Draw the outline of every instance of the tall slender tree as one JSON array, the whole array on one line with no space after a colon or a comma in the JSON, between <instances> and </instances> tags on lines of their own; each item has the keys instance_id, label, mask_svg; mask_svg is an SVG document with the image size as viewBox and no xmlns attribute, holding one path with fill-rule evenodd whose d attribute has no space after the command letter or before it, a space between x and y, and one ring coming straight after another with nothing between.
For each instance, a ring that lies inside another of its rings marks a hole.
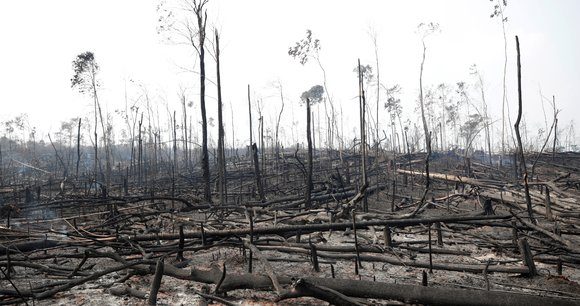
<instances>
[{"instance_id":1,"label":"tall slender tree","mask_svg":"<svg viewBox=\"0 0 580 306\"><path fill-rule=\"evenodd\" d=\"M103 119L101 107L99 100L98 93L99 83L97 77L99 70L99 66L97 63L93 52L88 51L77 55L73 62L73 68L74 72L73 77L71 80L71 87L76 88L82 93L89 93L93 99L94 109L94 181L98 180L99 167L98 150L98 124L100 119L103 135L103 139L106 155L106 187L110 184L111 165L107 131L105 127L105 122Z\"/></svg>"},{"instance_id":2,"label":"tall slender tree","mask_svg":"<svg viewBox=\"0 0 580 306\"><path fill-rule=\"evenodd\" d=\"M361 190L365 193L368 180L366 170L366 161L367 157L366 146L366 117L365 113L366 109L366 103L364 85L365 73L364 75L365 70L370 71L371 66L366 66L366 69L363 69L360 63L360 58L358 61L358 71L359 93L359 116L360 130L361 162ZM363 209L366 213L368 210L368 204L367 199L365 196L363 199Z\"/></svg>"},{"instance_id":3,"label":"tall slender tree","mask_svg":"<svg viewBox=\"0 0 580 306\"><path fill-rule=\"evenodd\" d=\"M225 135L223 117L223 109L221 86L220 63L219 35L217 30L215 30L215 53L217 69L217 81L218 103L218 157L219 179L219 190L220 204L225 204L227 194L226 183L226 173L225 150Z\"/></svg>"},{"instance_id":4,"label":"tall slender tree","mask_svg":"<svg viewBox=\"0 0 580 306\"><path fill-rule=\"evenodd\" d=\"M470 73L477 78L478 86L480 90L482 102L481 117L482 117L485 131L485 136L487 145L488 155L489 153L488 160L491 167L492 161L491 138L491 131L490 127L491 123L488 116L487 105L485 95L483 79L480 72L475 64L470 67Z\"/></svg>"},{"instance_id":5,"label":"tall slender tree","mask_svg":"<svg viewBox=\"0 0 580 306\"><path fill-rule=\"evenodd\" d=\"M524 153L519 129L522 116L522 97L521 74L520 45L518 36L515 36L516 43L517 59L517 67L518 89L518 112L517 119L514 126L515 131L519 149L518 151L520 156L521 166L524 171L524 176L523 180L528 216L535 225L536 221L533 217L533 211L529 189L528 180L528 176Z\"/></svg>"},{"instance_id":6,"label":"tall slender tree","mask_svg":"<svg viewBox=\"0 0 580 306\"><path fill-rule=\"evenodd\" d=\"M308 166L305 181L306 187L305 194L305 198L306 208L309 208L311 205L311 194L313 186L312 178L313 176L313 151L311 121L311 104L319 103L323 100L324 88L320 85L315 85L309 90L302 93L301 98L302 102L306 104L307 118L307 132L308 154L307 158L308 160Z\"/></svg>"},{"instance_id":7,"label":"tall slender tree","mask_svg":"<svg viewBox=\"0 0 580 306\"><path fill-rule=\"evenodd\" d=\"M292 57L299 60L302 65L305 65L311 58L315 60L319 67L323 75L323 83L325 90L326 98L324 101L325 113L327 121L331 127L328 135L327 144L329 148L333 147L333 131L337 130L336 119L335 120L336 114L332 98L328 90L326 71L320 59L319 52L321 47L319 39L314 38L311 29L306 29L306 37L295 43L294 47L289 47L288 54ZM325 102L328 101L330 108L330 115ZM320 139L319 143L323 143Z\"/></svg>"},{"instance_id":8,"label":"tall slender tree","mask_svg":"<svg viewBox=\"0 0 580 306\"><path fill-rule=\"evenodd\" d=\"M508 20L508 19L504 14L505 9L507 5L507 0L496 0L496 4L494 4L493 11L489 18L499 18L501 21L504 44L504 56L503 79L502 106L502 155L500 161L500 167L502 163L503 156L506 152L506 143L505 139L506 129L506 108L507 110L507 118L509 122L508 129L511 124L509 112L509 105L507 97L507 87L506 83L507 67L508 56L507 55L507 48L508 44L506 34L506 28L505 26ZM512 141L513 139L513 133L509 133L512 135ZM495 0L489 0L492 2ZM512 131L510 128L510 132Z\"/></svg>"},{"instance_id":9,"label":"tall slender tree","mask_svg":"<svg viewBox=\"0 0 580 306\"><path fill-rule=\"evenodd\" d=\"M423 48L421 66L420 64L419 87L419 93L420 91L419 99L421 111L421 116L423 125L426 148L427 153L425 159L425 173L426 177L425 190L421 202L424 202L428 191L430 187L429 166L429 160L431 153L431 137L425 116L425 111L423 91L423 76L426 53L427 48L426 47L425 40L427 37L435 32L439 31L439 24L430 22L432 23L427 24L421 23L418 28L419 32L421 36L421 41Z\"/></svg>"},{"instance_id":10,"label":"tall slender tree","mask_svg":"<svg viewBox=\"0 0 580 306\"><path fill-rule=\"evenodd\" d=\"M202 173L204 184L204 199L209 202L212 202L211 191L209 161L208 144L208 125L206 112L205 89L206 76L205 65L205 46L206 34L207 12L204 7L208 2L208 0L191 0L187 2L189 9L194 15L197 22L197 29L192 28L188 23L187 25L189 42L197 52L199 57L199 82L200 89L199 93L200 99L200 104L202 123Z\"/></svg>"}]
</instances>

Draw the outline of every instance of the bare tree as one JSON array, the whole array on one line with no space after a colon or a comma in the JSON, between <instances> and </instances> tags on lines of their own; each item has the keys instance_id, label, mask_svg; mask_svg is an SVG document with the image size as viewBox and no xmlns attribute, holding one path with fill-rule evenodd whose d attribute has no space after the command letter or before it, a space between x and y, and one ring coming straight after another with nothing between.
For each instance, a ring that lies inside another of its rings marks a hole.
<instances>
[{"instance_id":1,"label":"bare tree","mask_svg":"<svg viewBox=\"0 0 580 306\"><path fill-rule=\"evenodd\" d=\"M253 144L253 138L252 119L251 101L250 92L250 86L248 83L247 90L248 107L249 119L249 132L250 146L250 150L251 152L251 147Z\"/></svg>"},{"instance_id":2,"label":"bare tree","mask_svg":"<svg viewBox=\"0 0 580 306\"><path fill-rule=\"evenodd\" d=\"M375 130L376 152L378 158L379 146L380 142L379 117L380 95L380 74L378 50L377 34L374 29L369 32L369 34L373 43L375 59L376 77L376 101Z\"/></svg>"},{"instance_id":3,"label":"bare tree","mask_svg":"<svg viewBox=\"0 0 580 306\"><path fill-rule=\"evenodd\" d=\"M521 162L521 166L524 170L524 185L525 195L527 206L528 216L535 225L536 221L533 217L533 212L528 183L528 176L527 169L525 161L525 156L523 150L519 127L522 116L522 99L521 76L521 71L520 52L519 39L517 35L516 38L517 63L518 83L518 114L516 122L514 126L519 149L520 160Z\"/></svg>"},{"instance_id":4,"label":"bare tree","mask_svg":"<svg viewBox=\"0 0 580 306\"><path fill-rule=\"evenodd\" d=\"M225 135L222 111L222 98L221 87L220 64L220 60L219 37L218 32L219 31L215 30L215 53L217 69L217 81L218 103L218 157L219 179L219 190L220 204L225 204L227 193L226 171L225 150Z\"/></svg>"},{"instance_id":5,"label":"bare tree","mask_svg":"<svg viewBox=\"0 0 580 306\"><path fill-rule=\"evenodd\" d=\"M194 14L194 16L197 22L197 29L192 28L188 22L187 26L189 41L192 47L197 51L199 58L200 71L199 73L200 89L199 93L202 122L202 174L204 182L204 199L209 202L212 202L211 191L209 161L208 144L208 125L206 112L205 93L205 83L206 79L205 62L205 46L206 34L207 12L204 7L208 2L208 0L192 0L187 2L189 11Z\"/></svg>"},{"instance_id":6,"label":"bare tree","mask_svg":"<svg viewBox=\"0 0 580 306\"><path fill-rule=\"evenodd\" d=\"M421 116L423 125L426 147L427 154L425 160L425 174L426 176L425 191L422 198L421 203L424 203L427 193L430 187L429 166L429 160L431 153L431 137L425 116L425 112L423 90L423 75L426 53L427 47L426 49L425 39L430 35L438 31L439 31L439 24L430 22L432 23L426 24L422 23L418 26L418 30L421 36L421 40L423 48L419 79L419 90L420 94L419 99L421 111Z\"/></svg>"},{"instance_id":7,"label":"bare tree","mask_svg":"<svg viewBox=\"0 0 580 306\"><path fill-rule=\"evenodd\" d=\"M370 74L371 70L371 66L360 66L360 58L358 61L358 71L359 93L359 111L360 133L361 137L360 141L361 151L361 191L366 192L366 188L368 184L366 169L366 125L365 117L366 104L364 86L365 75L367 80L371 78ZM368 204L367 199L365 196L362 201L364 201L363 206L364 211L367 212L368 210Z\"/></svg>"},{"instance_id":8,"label":"bare tree","mask_svg":"<svg viewBox=\"0 0 580 306\"><path fill-rule=\"evenodd\" d=\"M279 131L280 123L281 119L284 109L285 104L284 101L283 89L282 85L278 79L277 86L275 86L279 89L281 102L281 106L276 123L275 139L276 151L276 163L278 166L278 162L280 150Z\"/></svg>"}]
</instances>

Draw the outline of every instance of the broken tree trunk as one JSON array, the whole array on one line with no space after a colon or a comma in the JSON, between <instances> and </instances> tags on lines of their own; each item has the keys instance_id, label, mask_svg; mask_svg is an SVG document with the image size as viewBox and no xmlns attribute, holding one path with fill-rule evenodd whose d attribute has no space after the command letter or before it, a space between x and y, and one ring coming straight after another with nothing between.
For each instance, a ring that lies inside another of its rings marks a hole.
<instances>
[{"instance_id":1,"label":"broken tree trunk","mask_svg":"<svg viewBox=\"0 0 580 306\"><path fill-rule=\"evenodd\" d=\"M305 202L305 206L308 210L311 206L311 196L313 184L312 180L313 178L313 153L311 133L311 114L310 99L306 97L307 121L307 134L308 154L308 158L307 156L308 161L306 181Z\"/></svg>"},{"instance_id":2,"label":"broken tree trunk","mask_svg":"<svg viewBox=\"0 0 580 306\"><path fill-rule=\"evenodd\" d=\"M405 285L371 281L321 278L308 277L304 279L310 283L332 289L350 297L389 299L397 300L407 303L417 303L435 305L521 305L530 306L541 305L545 306L558 305L577 305L577 300L573 299L540 296L506 292L427 287L412 285ZM249 289L272 288L272 283L268 276L251 274L228 274L221 284L222 292L237 289L249 288ZM217 267L210 270L200 270L194 269L188 270L176 268L167 264L165 268L166 275L180 279L209 283L217 283L221 277L222 273ZM281 275L278 279L281 284L290 284L293 279Z\"/></svg>"},{"instance_id":3,"label":"broken tree trunk","mask_svg":"<svg viewBox=\"0 0 580 306\"><path fill-rule=\"evenodd\" d=\"M258 159L258 151L257 146L254 142L251 147L252 151L253 158L254 174L260 200L260 201L264 202L265 200L265 196L263 188Z\"/></svg>"},{"instance_id":4,"label":"broken tree trunk","mask_svg":"<svg viewBox=\"0 0 580 306\"><path fill-rule=\"evenodd\" d=\"M521 165L524 171L524 185L528 216L532 223L537 223L533 217L533 212L531 200L529 192L528 180L528 176L524 153L519 129L519 125L521 120L522 114L522 100L521 77L521 68L520 55L519 40L517 35L516 38L517 60L518 84L518 114L516 122L514 126L519 149Z\"/></svg>"},{"instance_id":5,"label":"broken tree trunk","mask_svg":"<svg viewBox=\"0 0 580 306\"><path fill-rule=\"evenodd\" d=\"M424 218L404 219L375 220L371 221L360 221L356 223L357 228L366 228L370 226L383 226L400 227L438 222L450 223L462 221L479 220L491 220L510 219L512 215L493 215L489 216L483 215L457 215L455 216L444 216ZM316 231L341 230L352 229L353 225L351 221L342 223L307 224L301 225L280 225L254 228L252 232L256 235L262 235L292 233L300 231L304 234ZM169 233L160 233L158 234L145 234L128 237L129 240L136 241L179 240L179 234ZM240 229L222 230L205 231L206 238L213 238L248 235L250 231L249 227ZM183 237L187 239L197 238L201 238L201 231L185 232Z\"/></svg>"},{"instance_id":6,"label":"broken tree trunk","mask_svg":"<svg viewBox=\"0 0 580 306\"><path fill-rule=\"evenodd\" d=\"M215 52L216 60L217 81L218 101L218 163L219 195L220 205L226 204L227 193L226 186L227 186L226 179L226 172L225 149L225 140L224 142L225 135L223 119L221 86L220 67L220 60L219 37L218 32L219 31L215 30L215 38L216 48Z\"/></svg>"}]
</instances>

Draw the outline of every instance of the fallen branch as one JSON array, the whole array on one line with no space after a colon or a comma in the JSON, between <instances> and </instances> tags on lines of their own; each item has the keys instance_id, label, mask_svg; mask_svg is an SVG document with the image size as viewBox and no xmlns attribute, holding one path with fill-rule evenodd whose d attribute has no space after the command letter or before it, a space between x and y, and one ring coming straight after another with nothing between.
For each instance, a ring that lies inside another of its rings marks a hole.
<instances>
[{"instance_id":1,"label":"fallen branch","mask_svg":"<svg viewBox=\"0 0 580 306\"><path fill-rule=\"evenodd\" d=\"M450 223L462 221L481 220L491 220L510 219L512 215L493 215L489 216L481 215L456 215L454 216L443 216L423 218L401 219L362 221L356 223L357 228L367 228L370 226L381 226L402 227L421 224L426 224L438 222ZM268 235L275 234L294 233L300 231L305 234L317 231L340 230L352 229L353 225L351 221L342 223L307 224L303 225L282 225L253 228L253 235ZM174 240L179 239L179 234L167 233L159 234L145 234L125 237L129 240L134 241L143 241ZM242 236L250 234L250 228L243 228L241 229L205 231L206 238L219 238L237 236ZM201 231L184 232L183 237L187 239L202 238Z\"/></svg>"}]
</instances>

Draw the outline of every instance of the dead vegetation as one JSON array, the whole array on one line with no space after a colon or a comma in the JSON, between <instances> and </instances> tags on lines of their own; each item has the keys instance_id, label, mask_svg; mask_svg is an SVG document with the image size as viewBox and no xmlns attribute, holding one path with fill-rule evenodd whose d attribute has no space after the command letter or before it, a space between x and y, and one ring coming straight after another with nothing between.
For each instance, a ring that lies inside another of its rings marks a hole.
<instances>
[{"instance_id":1,"label":"dead vegetation","mask_svg":"<svg viewBox=\"0 0 580 306\"><path fill-rule=\"evenodd\" d=\"M204 185L201 173L184 173L170 177L158 174L149 176L146 184L117 172L108 191L80 179L59 184L50 178L1 186L5 225L1 229L0 265L1 269L0 303L5 304L134 304L185 304L292 303L349 305L409 303L451 305L573 305L580 303L580 238L579 177L580 155L576 153L540 154L533 177L528 180L534 219L530 221L518 169L509 164L490 166L476 159L465 160L457 155L432 153L431 161L431 186L423 202L424 187L423 154L393 156L383 152L378 156L368 155L367 185L360 185L360 156L352 152L314 151L311 196L306 210L304 155L288 151L266 156L260 179L265 196L261 202L254 175L253 156L228 156L226 204L211 204L203 200ZM368 210L362 210L363 197L367 199ZM217 185L212 196L219 195Z\"/></svg>"}]
</instances>

